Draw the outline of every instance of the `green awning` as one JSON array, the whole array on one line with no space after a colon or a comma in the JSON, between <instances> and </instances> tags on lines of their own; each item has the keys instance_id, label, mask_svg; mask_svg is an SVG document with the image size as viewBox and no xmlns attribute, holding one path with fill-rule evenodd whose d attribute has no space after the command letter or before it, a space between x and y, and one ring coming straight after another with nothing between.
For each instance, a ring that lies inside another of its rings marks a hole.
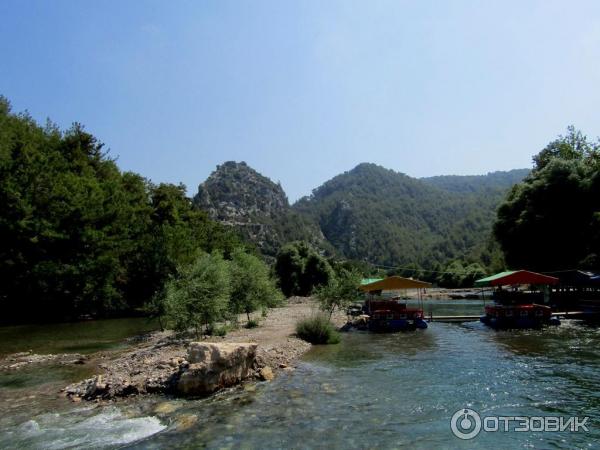
<instances>
[{"instance_id":1,"label":"green awning","mask_svg":"<svg viewBox=\"0 0 600 450\"><path fill-rule=\"evenodd\" d=\"M361 280L361 286L364 285L370 284L375 282L380 281L383 279L381 278L365 278Z\"/></svg>"},{"instance_id":2,"label":"green awning","mask_svg":"<svg viewBox=\"0 0 600 450\"><path fill-rule=\"evenodd\" d=\"M504 271L487 277L485 278L479 279L474 282L474 285L477 287L488 286L492 285L493 281L515 273L517 271Z\"/></svg>"}]
</instances>

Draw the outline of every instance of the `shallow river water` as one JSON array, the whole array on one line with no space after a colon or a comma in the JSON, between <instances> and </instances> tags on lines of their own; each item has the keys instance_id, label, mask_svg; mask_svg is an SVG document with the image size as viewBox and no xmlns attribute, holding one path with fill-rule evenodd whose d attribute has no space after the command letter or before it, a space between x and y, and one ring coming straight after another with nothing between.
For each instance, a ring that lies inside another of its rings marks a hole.
<instances>
[{"instance_id":1,"label":"shallow river water","mask_svg":"<svg viewBox=\"0 0 600 450\"><path fill-rule=\"evenodd\" d=\"M496 332L474 322L459 324L432 323L427 330L389 335L376 335L363 332L345 333L340 345L315 347L306 355L296 372L281 375L271 383L251 384L201 400L182 400L151 397L132 400L117 406L74 405L58 402L52 405L44 405L22 398L22 408L0 418L0 448L67 448L71 447L180 448L400 448L593 448L600 440L600 329L566 320L561 326L537 331ZM483 416L589 416L587 432L482 432L474 439L464 442L451 433L450 418L461 408L470 408ZM455 314L473 314L481 311L481 303L463 303L463 308ZM437 302L435 308L445 308L444 302Z\"/></svg>"}]
</instances>

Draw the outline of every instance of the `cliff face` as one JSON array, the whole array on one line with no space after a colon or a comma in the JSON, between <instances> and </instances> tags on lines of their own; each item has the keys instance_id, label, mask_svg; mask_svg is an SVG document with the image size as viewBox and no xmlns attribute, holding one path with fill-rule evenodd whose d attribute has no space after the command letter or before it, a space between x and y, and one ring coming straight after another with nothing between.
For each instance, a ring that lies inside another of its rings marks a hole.
<instances>
[{"instance_id":1,"label":"cliff face","mask_svg":"<svg viewBox=\"0 0 600 450\"><path fill-rule=\"evenodd\" d=\"M319 247L324 241L323 236L316 224L309 219L291 210L287 197L281 186L255 171L244 162L228 161L218 167L199 187L193 202L200 208L208 212L211 217L225 225L234 227L247 239L255 243L264 254L271 256L275 255L278 249L287 242L295 240L306 240Z\"/></svg>"}]
</instances>

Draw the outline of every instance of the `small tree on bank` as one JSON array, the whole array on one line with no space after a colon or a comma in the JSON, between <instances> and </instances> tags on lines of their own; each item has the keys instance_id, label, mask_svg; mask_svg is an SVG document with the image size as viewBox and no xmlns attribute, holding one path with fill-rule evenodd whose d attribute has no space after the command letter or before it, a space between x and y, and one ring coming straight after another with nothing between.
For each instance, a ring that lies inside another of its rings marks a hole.
<instances>
[{"instance_id":1,"label":"small tree on bank","mask_svg":"<svg viewBox=\"0 0 600 450\"><path fill-rule=\"evenodd\" d=\"M211 254L202 254L191 264L180 269L178 276L167 283L166 289L165 308L167 320L172 328L179 331L184 331L190 328L194 329L197 338L200 339L203 327L207 327L211 324L224 318L228 310L231 290L231 279L229 271L228 262L224 260L220 253L215 252Z\"/></svg>"},{"instance_id":2,"label":"small tree on bank","mask_svg":"<svg viewBox=\"0 0 600 450\"><path fill-rule=\"evenodd\" d=\"M316 292L316 296L320 304L321 309L329 313L329 320L336 308L341 309L345 308L360 299L360 294L357 287L360 285L361 276L359 272L354 270L348 270L340 268L334 276L330 278L328 283L320 287Z\"/></svg>"},{"instance_id":3,"label":"small tree on bank","mask_svg":"<svg viewBox=\"0 0 600 450\"><path fill-rule=\"evenodd\" d=\"M232 260L230 264L231 282L232 287L229 308L232 313L237 314L245 313L250 323L250 314L258 309L276 306L282 300L282 295L269 275L269 269L265 263L256 256L246 253L241 249L237 249L232 254Z\"/></svg>"}]
</instances>

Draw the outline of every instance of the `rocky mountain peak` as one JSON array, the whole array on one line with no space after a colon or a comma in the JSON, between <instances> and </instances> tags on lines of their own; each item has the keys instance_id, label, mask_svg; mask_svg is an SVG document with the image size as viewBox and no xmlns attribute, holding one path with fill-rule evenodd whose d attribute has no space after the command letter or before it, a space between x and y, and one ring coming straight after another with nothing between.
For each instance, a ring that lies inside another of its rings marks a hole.
<instances>
[{"instance_id":1,"label":"rocky mountain peak","mask_svg":"<svg viewBox=\"0 0 600 450\"><path fill-rule=\"evenodd\" d=\"M262 175L243 162L228 161L219 166L199 187L194 200L195 204L209 213L210 217L222 224L235 227L244 237L257 245L265 255L274 256L282 245L289 241L300 240L308 241L319 248L324 242L324 237L315 222L293 211L290 207L287 197L280 184Z\"/></svg>"},{"instance_id":2,"label":"rocky mountain peak","mask_svg":"<svg viewBox=\"0 0 600 450\"><path fill-rule=\"evenodd\" d=\"M203 183L199 185L198 192L194 198L194 202L201 208L207 211L212 218L227 223L236 224L247 221L250 217L259 215L272 218L280 215L290 207L285 193L279 184L262 175L243 162L229 161L219 165L216 169Z\"/></svg>"}]
</instances>

